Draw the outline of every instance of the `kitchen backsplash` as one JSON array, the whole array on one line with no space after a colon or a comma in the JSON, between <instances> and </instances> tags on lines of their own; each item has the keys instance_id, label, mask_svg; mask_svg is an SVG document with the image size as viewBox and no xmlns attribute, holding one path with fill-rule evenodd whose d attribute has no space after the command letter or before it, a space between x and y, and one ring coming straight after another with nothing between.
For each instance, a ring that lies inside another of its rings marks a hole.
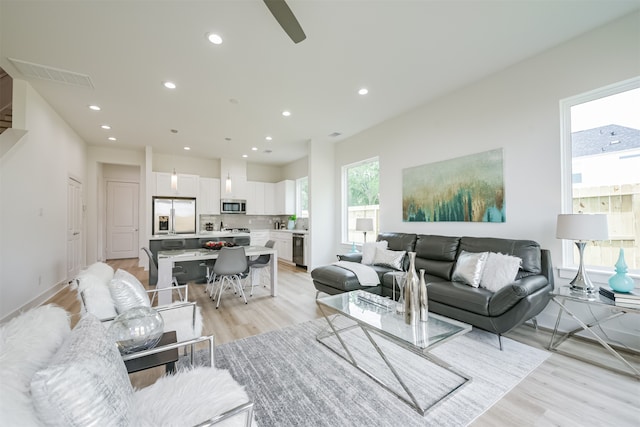
<instances>
[{"instance_id":1,"label":"kitchen backsplash","mask_svg":"<svg viewBox=\"0 0 640 427\"><path fill-rule=\"evenodd\" d=\"M199 222L199 231L203 232L207 231L207 223L213 224L214 231L220 230L221 221L224 225L224 228L248 228L251 230L274 229L277 221L286 228L288 220L288 215L278 216L252 215L224 214L219 215L200 215ZM308 229L308 218L298 218L295 223L295 229Z\"/></svg>"}]
</instances>

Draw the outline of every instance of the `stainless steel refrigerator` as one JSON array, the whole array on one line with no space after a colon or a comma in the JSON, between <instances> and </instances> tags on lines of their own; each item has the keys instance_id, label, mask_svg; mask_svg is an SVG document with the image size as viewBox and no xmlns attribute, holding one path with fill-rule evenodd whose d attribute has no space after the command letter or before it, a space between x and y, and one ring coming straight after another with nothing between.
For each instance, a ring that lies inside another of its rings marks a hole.
<instances>
[{"instance_id":1,"label":"stainless steel refrigerator","mask_svg":"<svg viewBox=\"0 0 640 427\"><path fill-rule=\"evenodd\" d=\"M153 221L153 235L164 234L192 234L196 233L196 198L191 198L153 197L153 205L152 209Z\"/></svg>"}]
</instances>

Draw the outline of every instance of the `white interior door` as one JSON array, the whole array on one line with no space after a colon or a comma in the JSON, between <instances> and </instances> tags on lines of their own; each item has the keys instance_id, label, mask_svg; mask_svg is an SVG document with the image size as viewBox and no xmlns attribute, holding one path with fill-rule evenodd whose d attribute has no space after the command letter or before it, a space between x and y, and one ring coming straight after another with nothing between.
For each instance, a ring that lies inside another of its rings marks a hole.
<instances>
[{"instance_id":1,"label":"white interior door","mask_svg":"<svg viewBox=\"0 0 640 427\"><path fill-rule=\"evenodd\" d=\"M138 239L138 234L139 226L138 222L139 196L139 184L127 182L107 181L107 213L106 217L107 223L107 259L135 258L139 256Z\"/></svg>"},{"instance_id":2,"label":"white interior door","mask_svg":"<svg viewBox=\"0 0 640 427\"><path fill-rule=\"evenodd\" d=\"M68 178L68 192L67 196L68 200L67 215L67 278L73 278L79 273L82 262L82 244L83 240L82 231L83 216L82 205L82 183L72 178Z\"/></svg>"}]
</instances>

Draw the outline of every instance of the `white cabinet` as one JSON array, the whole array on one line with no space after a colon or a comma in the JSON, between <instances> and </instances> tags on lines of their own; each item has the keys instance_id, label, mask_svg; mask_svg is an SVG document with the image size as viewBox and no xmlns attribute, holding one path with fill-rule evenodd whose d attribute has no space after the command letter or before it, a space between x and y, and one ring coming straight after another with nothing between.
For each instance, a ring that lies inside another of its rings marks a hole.
<instances>
[{"instance_id":1,"label":"white cabinet","mask_svg":"<svg viewBox=\"0 0 640 427\"><path fill-rule=\"evenodd\" d=\"M177 174L177 189L173 190L171 187L171 179L172 173L154 172L156 189L155 194L156 196L179 197L197 197L199 190L199 175L181 174Z\"/></svg>"},{"instance_id":2,"label":"white cabinet","mask_svg":"<svg viewBox=\"0 0 640 427\"><path fill-rule=\"evenodd\" d=\"M250 235L251 239L251 245L260 246L265 246L265 245L270 238L270 232L267 230L261 230L259 231L251 231Z\"/></svg>"},{"instance_id":3,"label":"white cabinet","mask_svg":"<svg viewBox=\"0 0 640 427\"><path fill-rule=\"evenodd\" d=\"M199 180L199 192L197 200L197 208L199 215L205 214L212 215L220 215L220 180L216 178L207 178L201 177Z\"/></svg>"},{"instance_id":4,"label":"white cabinet","mask_svg":"<svg viewBox=\"0 0 640 427\"><path fill-rule=\"evenodd\" d=\"M289 262L293 262L293 244L292 233L288 232L280 231L270 231L271 239L275 241L275 247L278 254L278 258Z\"/></svg>"},{"instance_id":5,"label":"white cabinet","mask_svg":"<svg viewBox=\"0 0 640 427\"><path fill-rule=\"evenodd\" d=\"M243 200L247 199L247 180L245 176L231 175L229 177L231 180L231 191L229 192L226 191L226 186L227 176L221 177L220 182L220 193L221 199L239 199Z\"/></svg>"},{"instance_id":6,"label":"white cabinet","mask_svg":"<svg viewBox=\"0 0 640 427\"><path fill-rule=\"evenodd\" d=\"M275 188L276 184L270 183L264 183L264 213L267 215L276 215L275 192Z\"/></svg>"},{"instance_id":7,"label":"white cabinet","mask_svg":"<svg viewBox=\"0 0 640 427\"><path fill-rule=\"evenodd\" d=\"M275 214L280 215L291 215L295 213L295 182L292 180L287 180L276 183L275 187L275 206L276 210Z\"/></svg>"},{"instance_id":8,"label":"white cabinet","mask_svg":"<svg viewBox=\"0 0 640 427\"><path fill-rule=\"evenodd\" d=\"M247 183L247 195L246 200L247 204L246 209L246 214L253 215L262 215L266 214L265 205L265 187L266 183L249 181Z\"/></svg>"}]
</instances>

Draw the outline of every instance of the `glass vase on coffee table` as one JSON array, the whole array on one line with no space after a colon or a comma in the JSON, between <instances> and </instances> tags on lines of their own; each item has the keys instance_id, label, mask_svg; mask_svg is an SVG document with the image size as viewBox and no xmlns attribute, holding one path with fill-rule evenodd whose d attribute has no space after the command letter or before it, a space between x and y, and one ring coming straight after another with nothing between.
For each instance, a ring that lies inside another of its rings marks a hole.
<instances>
[{"instance_id":1,"label":"glass vase on coffee table","mask_svg":"<svg viewBox=\"0 0 640 427\"><path fill-rule=\"evenodd\" d=\"M401 271L397 271L395 272L389 273L392 277L392 299L395 299L396 292L395 289L397 284L400 293L399 297L396 303L396 313L404 313L404 305L403 290L404 278L407 272Z\"/></svg>"}]
</instances>

